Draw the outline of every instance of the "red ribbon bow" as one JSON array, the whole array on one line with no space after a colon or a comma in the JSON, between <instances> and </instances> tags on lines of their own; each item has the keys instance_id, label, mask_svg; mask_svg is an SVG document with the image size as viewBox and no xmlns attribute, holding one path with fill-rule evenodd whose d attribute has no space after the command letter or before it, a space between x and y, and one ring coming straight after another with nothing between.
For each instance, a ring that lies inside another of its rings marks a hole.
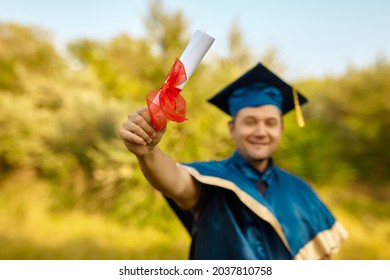
<instances>
[{"instance_id":1,"label":"red ribbon bow","mask_svg":"<svg viewBox=\"0 0 390 280\"><path fill-rule=\"evenodd\" d=\"M185 116L186 112L186 103L184 99L180 94L181 90L182 89L176 88L187 80L187 79L183 63L178 58L177 57L167 77L166 81L158 91L153 91L148 94L146 98L150 116L153 126L157 131L161 131L165 126L168 120L171 120L177 122L182 122L186 120Z\"/></svg>"}]
</instances>

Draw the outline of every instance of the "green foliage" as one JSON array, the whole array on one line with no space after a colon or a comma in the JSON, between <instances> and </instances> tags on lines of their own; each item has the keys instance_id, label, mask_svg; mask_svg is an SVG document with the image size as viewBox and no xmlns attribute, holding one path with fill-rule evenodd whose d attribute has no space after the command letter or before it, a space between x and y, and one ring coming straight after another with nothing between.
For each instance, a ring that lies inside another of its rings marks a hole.
<instances>
[{"instance_id":1,"label":"green foliage","mask_svg":"<svg viewBox=\"0 0 390 280\"><path fill-rule=\"evenodd\" d=\"M39 75L53 75L62 69L63 65L62 59L58 56L47 32L39 28L33 27L26 27L11 23L4 23L0 22L0 65L1 69L0 82L0 90L9 90L20 91L29 89L23 88L23 81L20 77L25 73L33 73Z\"/></svg>"},{"instance_id":2,"label":"green foliage","mask_svg":"<svg viewBox=\"0 0 390 280\"><path fill-rule=\"evenodd\" d=\"M338 140L333 134L329 133L333 128L329 126L325 126L313 119L307 120L304 128L298 127L293 114L285 119L285 131L280 149L275 155L275 159L278 165L315 183L330 183L342 185L351 181L354 177L354 172L351 168L340 156L340 147L336 144Z\"/></svg>"},{"instance_id":3,"label":"green foliage","mask_svg":"<svg viewBox=\"0 0 390 280\"><path fill-rule=\"evenodd\" d=\"M301 84L304 92L310 93L310 105L305 108L308 116L315 124L302 131L319 129L321 137L314 142L324 151L324 160L338 169L340 165L352 172L355 179L382 184L388 182L390 174L389 166L390 154L386 143L390 141L389 128L389 120L386 116L390 113L390 105L388 95L390 84L386 77L390 74L390 65L384 58L364 69L351 69L343 76L335 78L329 78L317 81L307 81ZM312 154L314 150L307 151Z\"/></svg>"},{"instance_id":4,"label":"green foliage","mask_svg":"<svg viewBox=\"0 0 390 280\"><path fill-rule=\"evenodd\" d=\"M65 212L55 212L51 210L56 199L50 190L51 186L41 180L37 180L31 172L20 170L15 174L3 180L0 189L0 225L0 259L20 259L24 260L39 259L69 259L73 260L92 259L112 260L123 259L187 259L188 253L189 237L177 220L164 220L165 227L169 223L169 231L150 225L144 227L134 226L127 226L114 220L110 217L96 213L88 213L75 209ZM127 218L134 219L134 215Z\"/></svg>"},{"instance_id":5,"label":"green foliage","mask_svg":"<svg viewBox=\"0 0 390 280\"><path fill-rule=\"evenodd\" d=\"M139 101L145 96L138 94L145 92L153 87L156 78L162 79L162 70L144 66L148 65L152 65L153 61L150 48L145 40L139 40L131 38L127 35L123 34L113 38L109 43L97 42L86 39L70 43L68 47L70 54L75 58L77 64L86 69L92 69L96 75L103 87L103 92L106 97L114 97L120 99L125 99L130 97L135 101Z\"/></svg>"},{"instance_id":6,"label":"green foliage","mask_svg":"<svg viewBox=\"0 0 390 280\"><path fill-rule=\"evenodd\" d=\"M181 53L188 40L187 29L187 24L181 11L170 13L164 8L161 0L151 0L149 12L144 18L144 22L147 32L146 36L150 45L157 53L162 63L171 63L171 61Z\"/></svg>"}]
</instances>

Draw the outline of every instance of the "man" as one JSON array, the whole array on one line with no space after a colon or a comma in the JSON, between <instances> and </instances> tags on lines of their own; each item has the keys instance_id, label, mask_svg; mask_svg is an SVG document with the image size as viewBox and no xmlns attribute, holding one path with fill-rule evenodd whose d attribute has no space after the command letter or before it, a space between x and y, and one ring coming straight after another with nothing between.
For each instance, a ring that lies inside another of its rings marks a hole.
<instances>
[{"instance_id":1,"label":"man","mask_svg":"<svg viewBox=\"0 0 390 280\"><path fill-rule=\"evenodd\" d=\"M208 101L233 117L228 124L230 134L237 147L231 157L221 161L197 162L186 164L179 164L159 149L158 145L165 131L157 132L153 129L147 108L139 108L136 113L130 115L119 132L126 146L137 158L142 171L153 187L162 192L191 235L192 241L190 255L190 259L322 259L332 257L348 234L313 191L310 186L301 179L275 166L272 160L272 155L279 146L283 130L282 115L308 100L261 64L259 63Z\"/></svg>"}]
</instances>

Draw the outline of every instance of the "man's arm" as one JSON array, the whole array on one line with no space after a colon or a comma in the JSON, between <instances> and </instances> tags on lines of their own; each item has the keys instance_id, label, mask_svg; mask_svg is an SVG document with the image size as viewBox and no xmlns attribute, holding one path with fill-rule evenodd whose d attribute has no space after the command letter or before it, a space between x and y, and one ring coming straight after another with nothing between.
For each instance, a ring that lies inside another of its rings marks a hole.
<instances>
[{"instance_id":1,"label":"man's arm","mask_svg":"<svg viewBox=\"0 0 390 280\"><path fill-rule=\"evenodd\" d=\"M119 132L128 150L136 156L143 174L153 187L174 200L178 205L184 209L190 209L196 206L199 200L201 187L199 183L195 181L186 169L177 165L176 161L161 151L158 146L165 131L157 132L152 127L148 109L145 107L141 107L134 113L129 115L127 120L121 127Z\"/></svg>"}]
</instances>

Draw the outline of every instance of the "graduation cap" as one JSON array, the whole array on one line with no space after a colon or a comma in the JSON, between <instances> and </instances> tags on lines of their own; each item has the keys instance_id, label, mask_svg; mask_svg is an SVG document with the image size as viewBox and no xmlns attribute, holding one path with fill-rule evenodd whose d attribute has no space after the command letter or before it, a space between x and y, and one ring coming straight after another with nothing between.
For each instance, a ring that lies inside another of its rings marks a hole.
<instances>
[{"instance_id":1,"label":"graduation cap","mask_svg":"<svg viewBox=\"0 0 390 280\"><path fill-rule=\"evenodd\" d=\"M304 121L300 106L309 101L297 90L288 84L259 62L258 64L245 73L240 77L224 88L211 98L208 101L226 113L233 116L237 113L239 109L246 107L252 107L270 104L274 105L280 109L283 114L295 109L298 123L300 126L304 126Z\"/></svg>"}]
</instances>

